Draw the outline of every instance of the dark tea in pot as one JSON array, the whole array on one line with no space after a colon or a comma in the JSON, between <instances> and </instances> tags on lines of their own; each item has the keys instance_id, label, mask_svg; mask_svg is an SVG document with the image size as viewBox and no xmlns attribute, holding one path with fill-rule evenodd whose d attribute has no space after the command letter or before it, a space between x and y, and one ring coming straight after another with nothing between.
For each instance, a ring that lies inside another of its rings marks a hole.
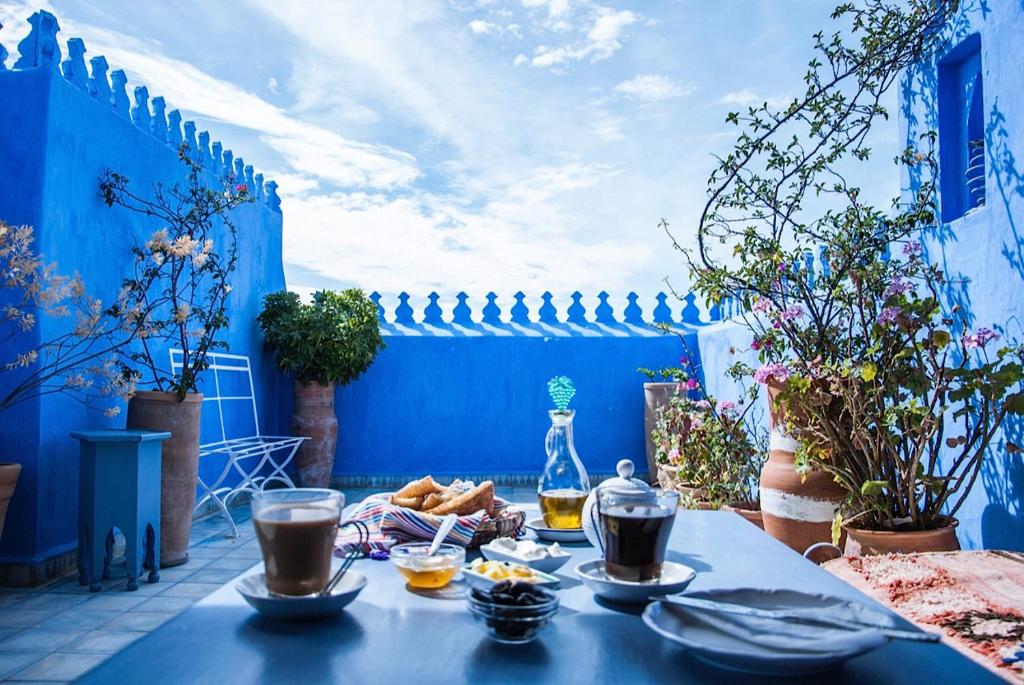
<instances>
[{"instance_id":1,"label":"dark tea in pot","mask_svg":"<svg viewBox=\"0 0 1024 685\"><path fill-rule=\"evenodd\" d=\"M604 546L604 554L606 573L613 578L635 582L657 580L661 575L668 542L678 504L678 496L675 492L661 495L611 489L606 489L599 492L599 517Z\"/></svg>"}]
</instances>

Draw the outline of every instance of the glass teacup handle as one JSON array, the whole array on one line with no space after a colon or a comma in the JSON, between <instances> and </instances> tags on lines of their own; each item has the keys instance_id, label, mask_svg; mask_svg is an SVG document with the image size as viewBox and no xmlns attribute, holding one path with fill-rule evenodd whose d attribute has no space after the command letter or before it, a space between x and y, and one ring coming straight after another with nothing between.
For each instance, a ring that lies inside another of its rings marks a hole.
<instances>
[{"instance_id":1,"label":"glass teacup handle","mask_svg":"<svg viewBox=\"0 0 1024 685\"><path fill-rule=\"evenodd\" d=\"M603 531L600 522L600 495L595 489L594 494L594 503L589 512L590 520L595 532L602 555L604 555L604 548Z\"/></svg>"},{"instance_id":2,"label":"glass teacup handle","mask_svg":"<svg viewBox=\"0 0 1024 685\"><path fill-rule=\"evenodd\" d=\"M358 543L360 546L364 546L368 544L370 539L370 533L367 525L362 520L351 520L349 521L341 522L338 527L339 532L344 528L348 526L352 526L356 528L359 534Z\"/></svg>"}]
</instances>

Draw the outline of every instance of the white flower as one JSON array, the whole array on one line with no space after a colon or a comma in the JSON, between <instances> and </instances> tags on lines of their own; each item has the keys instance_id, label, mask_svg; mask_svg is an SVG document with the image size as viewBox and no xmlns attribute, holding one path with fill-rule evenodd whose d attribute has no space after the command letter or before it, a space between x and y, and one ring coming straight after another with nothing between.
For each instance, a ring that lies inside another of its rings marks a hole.
<instances>
[{"instance_id":1,"label":"white flower","mask_svg":"<svg viewBox=\"0 0 1024 685\"><path fill-rule=\"evenodd\" d=\"M202 268L207 262L209 258L209 253L205 252L201 252L193 255L192 260L194 264L197 268Z\"/></svg>"},{"instance_id":2,"label":"white flower","mask_svg":"<svg viewBox=\"0 0 1024 685\"><path fill-rule=\"evenodd\" d=\"M176 309L174 317L176 322L180 323L184 323L188 318L190 314L191 310L190 305L186 303L182 303Z\"/></svg>"},{"instance_id":3,"label":"white flower","mask_svg":"<svg viewBox=\"0 0 1024 685\"><path fill-rule=\"evenodd\" d=\"M168 248L168 252L175 257L184 257L192 253L196 248L198 241L186 235L182 235L175 239Z\"/></svg>"},{"instance_id":4,"label":"white flower","mask_svg":"<svg viewBox=\"0 0 1024 685\"><path fill-rule=\"evenodd\" d=\"M145 247L148 251L153 252L162 251L167 248L168 228L162 228L151 235L150 239L146 242Z\"/></svg>"},{"instance_id":5,"label":"white flower","mask_svg":"<svg viewBox=\"0 0 1024 685\"><path fill-rule=\"evenodd\" d=\"M159 252L155 252L153 255L153 259L157 266L159 266L163 264L165 258L163 253Z\"/></svg>"}]
</instances>

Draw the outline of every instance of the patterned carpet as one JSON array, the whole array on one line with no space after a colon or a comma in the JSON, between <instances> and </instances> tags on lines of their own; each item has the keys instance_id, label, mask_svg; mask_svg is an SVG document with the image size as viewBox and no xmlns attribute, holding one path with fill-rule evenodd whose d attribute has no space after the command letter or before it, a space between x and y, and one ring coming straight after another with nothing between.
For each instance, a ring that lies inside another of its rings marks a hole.
<instances>
[{"instance_id":1,"label":"patterned carpet","mask_svg":"<svg viewBox=\"0 0 1024 685\"><path fill-rule=\"evenodd\" d=\"M1024 554L998 551L952 552L841 558L824 564L824 568L896 611L924 629L942 634L946 642L966 655L1011 682L1024 684L1024 660L1019 653L1024 647Z\"/></svg>"}]
</instances>

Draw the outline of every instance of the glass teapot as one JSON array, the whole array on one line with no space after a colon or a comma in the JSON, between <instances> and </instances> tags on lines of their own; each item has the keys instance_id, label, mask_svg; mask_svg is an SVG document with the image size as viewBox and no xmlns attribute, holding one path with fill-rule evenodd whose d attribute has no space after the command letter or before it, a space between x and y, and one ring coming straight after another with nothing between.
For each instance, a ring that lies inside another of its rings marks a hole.
<instances>
[{"instance_id":1,"label":"glass teapot","mask_svg":"<svg viewBox=\"0 0 1024 685\"><path fill-rule=\"evenodd\" d=\"M598 484L585 500L582 513L582 526L588 541L599 550L603 550L604 546L597 508L597 499L599 491L610 488L624 496L629 496L645 498L652 498L656 496L656 492L644 481L633 477L635 467L632 461L628 459L623 459L616 463L617 477L612 477Z\"/></svg>"}]
</instances>

